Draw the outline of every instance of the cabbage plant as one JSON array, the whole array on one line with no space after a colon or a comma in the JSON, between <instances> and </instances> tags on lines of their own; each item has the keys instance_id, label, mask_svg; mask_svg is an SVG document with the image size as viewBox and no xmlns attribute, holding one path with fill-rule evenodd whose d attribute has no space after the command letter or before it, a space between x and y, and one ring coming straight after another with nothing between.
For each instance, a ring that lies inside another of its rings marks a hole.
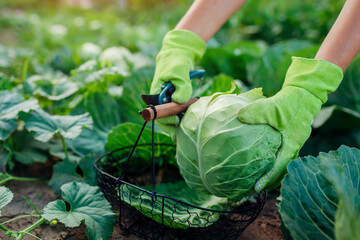
<instances>
[{"instance_id":1,"label":"cabbage plant","mask_svg":"<svg viewBox=\"0 0 360 240\"><path fill-rule=\"evenodd\" d=\"M216 93L211 96L201 98L195 103L189 107L181 122L180 127L177 133L177 161L182 175L188 184L192 189L204 192L208 192L218 197L226 197L230 200L237 201L244 197L254 193L253 187L257 180L264 174L271 169L275 162L277 151L281 144L281 134L270 126L265 124L253 125L243 124L237 117L239 109L258 99L263 98L261 89L254 89L254 90L241 94Z\"/></svg>"},{"instance_id":2,"label":"cabbage plant","mask_svg":"<svg viewBox=\"0 0 360 240\"><path fill-rule=\"evenodd\" d=\"M338 150L325 153L321 152L318 157L308 156L293 160L288 166L288 175L283 179L281 190L281 201L279 210L283 224L282 229L285 240L329 240L333 239L340 240L351 240L360 239L360 149L352 148L343 145Z\"/></svg>"}]
</instances>

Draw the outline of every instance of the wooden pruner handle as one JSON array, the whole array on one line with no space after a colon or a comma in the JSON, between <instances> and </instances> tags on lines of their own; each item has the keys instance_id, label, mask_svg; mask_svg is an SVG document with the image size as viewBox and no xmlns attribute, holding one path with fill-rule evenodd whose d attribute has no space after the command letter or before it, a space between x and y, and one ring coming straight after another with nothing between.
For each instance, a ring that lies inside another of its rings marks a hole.
<instances>
[{"instance_id":1,"label":"wooden pruner handle","mask_svg":"<svg viewBox=\"0 0 360 240\"><path fill-rule=\"evenodd\" d=\"M198 100L198 98L191 98L189 101L183 104L175 103L177 102L172 102L164 104L154 106L156 110L156 114L155 113L153 108L152 107L148 107L144 109L144 110L140 112L144 120L147 121L153 120L155 116L156 115L156 119L162 118L170 116L176 115L182 112L185 112L189 106Z\"/></svg>"}]
</instances>

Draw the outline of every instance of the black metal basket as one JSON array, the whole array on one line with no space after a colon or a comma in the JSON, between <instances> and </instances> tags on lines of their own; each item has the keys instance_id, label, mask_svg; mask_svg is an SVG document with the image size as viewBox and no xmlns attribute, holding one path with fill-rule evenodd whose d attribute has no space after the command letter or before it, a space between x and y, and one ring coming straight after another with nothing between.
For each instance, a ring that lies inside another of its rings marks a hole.
<instances>
[{"instance_id":1,"label":"black metal basket","mask_svg":"<svg viewBox=\"0 0 360 240\"><path fill-rule=\"evenodd\" d=\"M169 148L169 144L154 144L154 120L152 123L152 143L148 144L137 144L144 129L147 122L145 122L137 139L133 146L126 147L107 153L98 159L94 165L100 189L111 203L115 210L119 212L119 223L124 235L133 234L144 239L187 239L191 240L200 239L237 239L250 223L254 221L261 211L266 201L267 193L263 192L253 196L234 209L224 211L204 208L196 206L172 197L156 193L155 177L155 159L154 150L155 146L158 148L164 147ZM142 176L137 175L126 170L130 165L129 161L132 157L137 146L148 147L152 150L152 170ZM188 219L195 217L206 223L201 225L192 222ZM183 224L190 226L186 229L179 229L176 224L182 221ZM151 198L151 209L142 207L142 203L149 202ZM134 207L129 198L141 203L141 204ZM180 219L176 216L185 214L189 216L187 219ZM143 185L152 185L152 190L142 188ZM204 216L193 210L203 210ZM131 196L134 191L141 194ZM126 160L124 162L124 154L128 154ZM118 178L112 175L120 175ZM171 145L175 150L175 145Z\"/></svg>"}]
</instances>

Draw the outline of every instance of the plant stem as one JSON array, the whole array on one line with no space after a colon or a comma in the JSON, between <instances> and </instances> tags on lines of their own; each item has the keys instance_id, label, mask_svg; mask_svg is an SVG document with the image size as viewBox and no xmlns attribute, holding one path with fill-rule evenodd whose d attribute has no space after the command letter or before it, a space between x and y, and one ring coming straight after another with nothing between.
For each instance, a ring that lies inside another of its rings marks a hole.
<instances>
[{"instance_id":1,"label":"plant stem","mask_svg":"<svg viewBox=\"0 0 360 240\"><path fill-rule=\"evenodd\" d=\"M18 216L16 217L11 219L4 222L0 223L0 225L6 224L12 221L22 218L26 217L30 217L32 215L20 215L22 216ZM34 217L41 217L39 216L35 216L37 215L33 216Z\"/></svg>"},{"instance_id":2,"label":"plant stem","mask_svg":"<svg viewBox=\"0 0 360 240\"><path fill-rule=\"evenodd\" d=\"M66 145L64 137L61 135L60 135L63 147L65 155L65 156L69 161L69 158Z\"/></svg>"},{"instance_id":3,"label":"plant stem","mask_svg":"<svg viewBox=\"0 0 360 240\"><path fill-rule=\"evenodd\" d=\"M42 217L39 220L32 225L27 228L24 230L19 232L20 234L17 238L17 240L23 239L21 238L24 237L25 234L29 234L29 232L33 230L37 227L39 226L46 221L46 219ZM32 235L31 233L30 235Z\"/></svg>"},{"instance_id":4,"label":"plant stem","mask_svg":"<svg viewBox=\"0 0 360 240\"><path fill-rule=\"evenodd\" d=\"M41 216L41 214L37 209L33 202L29 199L24 196L21 197L27 201L27 202L31 204L34 210L38 215L39 213L40 218ZM31 220L32 222L32 212L30 216Z\"/></svg>"},{"instance_id":5,"label":"plant stem","mask_svg":"<svg viewBox=\"0 0 360 240\"><path fill-rule=\"evenodd\" d=\"M0 225L0 229L4 230L6 232L11 231L5 227L1 224Z\"/></svg>"},{"instance_id":6,"label":"plant stem","mask_svg":"<svg viewBox=\"0 0 360 240\"><path fill-rule=\"evenodd\" d=\"M6 174L6 178L5 178L0 181L0 185L2 185L7 182L12 180L21 181L41 181L45 179L41 178L35 178L19 177L13 176L7 173Z\"/></svg>"},{"instance_id":7,"label":"plant stem","mask_svg":"<svg viewBox=\"0 0 360 240\"><path fill-rule=\"evenodd\" d=\"M23 181L41 181L45 179L43 178L33 178L21 177L11 176L12 178L12 180Z\"/></svg>"},{"instance_id":8,"label":"plant stem","mask_svg":"<svg viewBox=\"0 0 360 240\"><path fill-rule=\"evenodd\" d=\"M24 232L24 233L33 237L37 239L42 240L42 239L33 234L32 234L28 232Z\"/></svg>"}]
</instances>

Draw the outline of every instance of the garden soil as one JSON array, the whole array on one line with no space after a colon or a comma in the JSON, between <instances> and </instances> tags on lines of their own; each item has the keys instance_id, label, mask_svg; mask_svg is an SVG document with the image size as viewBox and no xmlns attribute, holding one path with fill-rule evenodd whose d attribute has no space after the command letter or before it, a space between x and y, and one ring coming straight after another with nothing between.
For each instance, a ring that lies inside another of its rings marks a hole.
<instances>
[{"instance_id":1,"label":"garden soil","mask_svg":"<svg viewBox=\"0 0 360 240\"><path fill-rule=\"evenodd\" d=\"M34 202L35 206L40 210L49 202L57 199L57 198L45 182L36 182L32 183L28 182L10 182L6 185L14 194L14 198L12 202L4 208L1 211L0 223L20 215L28 214L34 209L21 196L25 196ZM248 227L238 239L249 240L264 240L279 240L283 238L280 230L280 223L278 210L275 204L276 202L275 198L269 198L266 203L259 217ZM85 233L85 227L83 224L76 228L66 228L63 224L59 223L55 226L45 225L45 224L31 232L44 240L83 240L87 239ZM23 219L16 220L6 225L9 229L23 229L31 224L28 218L21 218ZM127 239L134 240L138 240L139 238L132 236L123 236L117 223L114 228L114 232L111 240L123 240ZM3 230L0 233L0 239L10 239L5 236ZM25 236L23 240L33 240L34 238L30 236Z\"/></svg>"}]
</instances>

